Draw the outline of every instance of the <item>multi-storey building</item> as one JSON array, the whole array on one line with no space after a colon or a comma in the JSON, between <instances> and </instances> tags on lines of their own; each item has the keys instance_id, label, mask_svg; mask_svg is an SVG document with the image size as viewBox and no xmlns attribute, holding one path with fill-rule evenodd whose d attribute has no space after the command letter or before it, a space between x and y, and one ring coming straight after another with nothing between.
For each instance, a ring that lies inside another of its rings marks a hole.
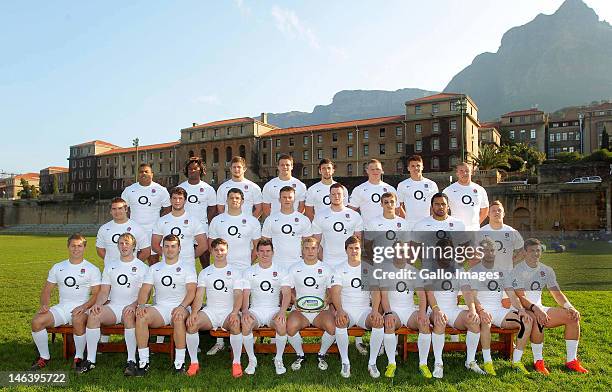
<instances>
[{"instance_id":1,"label":"multi-storey building","mask_svg":"<svg viewBox=\"0 0 612 392\"><path fill-rule=\"evenodd\" d=\"M77 194L82 194L93 193L97 191L97 164L96 155L114 149L121 148L105 141L96 140L88 142L70 146L69 167L70 192Z\"/></svg>"},{"instance_id":2,"label":"multi-storey building","mask_svg":"<svg viewBox=\"0 0 612 392\"><path fill-rule=\"evenodd\" d=\"M48 195L56 193L65 193L69 192L68 182L69 184L69 169L66 167L51 166L40 170L40 193L44 195Z\"/></svg>"},{"instance_id":3,"label":"multi-storey building","mask_svg":"<svg viewBox=\"0 0 612 392\"><path fill-rule=\"evenodd\" d=\"M582 145L582 135L579 117L577 108L569 108L560 112L549 114L547 153L547 158L552 159L559 153L564 152L583 152Z\"/></svg>"},{"instance_id":4,"label":"multi-storey building","mask_svg":"<svg viewBox=\"0 0 612 392\"><path fill-rule=\"evenodd\" d=\"M612 102L602 102L598 104L580 108L579 113L579 118L582 122L584 141L583 150L585 154L589 154L596 150L600 149L602 144L602 137L603 131L605 128L610 140L610 145L612 145Z\"/></svg>"},{"instance_id":5,"label":"multi-storey building","mask_svg":"<svg viewBox=\"0 0 612 392\"><path fill-rule=\"evenodd\" d=\"M27 181L28 185L33 186L39 187L39 178L40 178L38 173L24 173L0 179L0 198L5 199L16 199L20 198L19 193L23 188L21 181L23 179Z\"/></svg>"},{"instance_id":6,"label":"multi-storey building","mask_svg":"<svg viewBox=\"0 0 612 392\"><path fill-rule=\"evenodd\" d=\"M535 108L530 109L510 112L501 116L501 122L502 142L519 143L526 143L536 148L540 151L546 153L547 142L546 138L548 123L548 115L542 111Z\"/></svg>"},{"instance_id":7,"label":"multi-storey building","mask_svg":"<svg viewBox=\"0 0 612 392\"><path fill-rule=\"evenodd\" d=\"M486 122L480 124L479 131L479 141L480 145L488 144L493 145L497 147L501 147L501 135L499 131L500 123L498 122Z\"/></svg>"}]
</instances>

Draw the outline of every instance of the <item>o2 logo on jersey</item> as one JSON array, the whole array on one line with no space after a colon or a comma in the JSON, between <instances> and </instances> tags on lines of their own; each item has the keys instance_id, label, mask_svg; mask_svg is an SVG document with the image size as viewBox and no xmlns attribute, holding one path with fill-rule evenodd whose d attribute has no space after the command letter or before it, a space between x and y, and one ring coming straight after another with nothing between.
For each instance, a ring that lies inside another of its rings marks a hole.
<instances>
[{"instance_id":1,"label":"o2 logo on jersey","mask_svg":"<svg viewBox=\"0 0 612 392\"><path fill-rule=\"evenodd\" d=\"M193 195L189 195L187 199L188 202L194 204L199 203L199 200L197 195L191 194Z\"/></svg>"},{"instance_id":2,"label":"o2 logo on jersey","mask_svg":"<svg viewBox=\"0 0 612 392\"><path fill-rule=\"evenodd\" d=\"M138 203L142 205L151 206L151 202L150 204L148 197L143 195L138 198Z\"/></svg>"},{"instance_id":3,"label":"o2 logo on jersey","mask_svg":"<svg viewBox=\"0 0 612 392\"><path fill-rule=\"evenodd\" d=\"M446 239L447 237L447 233L443 230L440 230L436 231L436 238L439 239Z\"/></svg>"},{"instance_id":4,"label":"o2 logo on jersey","mask_svg":"<svg viewBox=\"0 0 612 392\"><path fill-rule=\"evenodd\" d=\"M131 284L128 280L128 279L127 275L123 274L120 274L117 278L116 280L119 285L123 286L127 286L127 288L130 288Z\"/></svg>"},{"instance_id":5,"label":"o2 logo on jersey","mask_svg":"<svg viewBox=\"0 0 612 392\"><path fill-rule=\"evenodd\" d=\"M539 281L533 281L530 286L531 291L540 291L541 289L541 285Z\"/></svg>"},{"instance_id":6,"label":"o2 logo on jersey","mask_svg":"<svg viewBox=\"0 0 612 392\"><path fill-rule=\"evenodd\" d=\"M161 280L162 285L166 287L170 287L170 285L172 289L175 289L177 284L173 283L173 280L171 276L165 275L167 276L163 276Z\"/></svg>"},{"instance_id":7,"label":"o2 logo on jersey","mask_svg":"<svg viewBox=\"0 0 612 392\"><path fill-rule=\"evenodd\" d=\"M413 195L414 197L414 199L421 201L426 201L424 194L421 190L416 190Z\"/></svg>"},{"instance_id":8,"label":"o2 logo on jersey","mask_svg":"<svg viewBox=\"0 0 612 392\"><path fill-rule=\"evenodd\" d=\"M234 237L235 235L237 238L241 238L241 233L239 233L239 230L237 226L230 226L229 228L228 226L227 232L230 236Z\"/></svg>"},{"instance_id":9,"label":"o2 logo on jersey","mask_svg":"<svg viewBox=\"0 0 612 392\"><path fill-rule=\"evenodd\" d=\"M385 238L390 241L392 241L396 239L396 232L395 232L392 230L387 230L385 234Z\"/></svg>"},{"instance_id":10,"label":"o2 logo on jersey","mask_svg":"<svg viewBox=\"0 0 612 392\"><path fill-rule=\"evenodd\" d=\"M329 195L325 195L322 200L323 204L329 206L331 204L330 197Z\"/></svg>"},{"instance_id":11,"label":"o2 logo on jersey","mask_svg":"<svg viewBox=\"0 0 612 392\"><path fill-rule=\"evenodd\" d=\"M274 289L269 281L265 280L260 283L260 289L265 292L267 292L274 293Z\"/></svg>"},{"instance_id":12,"label":"o2 logo on jersey","mask_svg":"<svg viewBox=\"0 0 612 392\"><path fill-rule=\"evenodd\" d=\"M461 199L461 200L464 205L468 205L473 207L475 205L473 201L471 196L469 195L464 195Z\"/></svg>"},{"instance_id":13,"label":"o2 logo on jersey","mask_svg":"<svg viewBox=\"0 0 612 392\"><path fill-rule=\"evenodd\" d=\"M448 280L443 280L441 284L441 288L445 291L454 291L452 287L452 282Z\"/></svg>"},{"instance_id":14,"label":"o2 logo on jersey","mask_svg":"<svg viewBox=\"0 0 612 392\"><path fill-rule=\"evenodd\" d=\"M316 283L316 279L312 277L305 277L303 281L303 284L307 287L314 287L315 289L319 289L319 285Z\"/></svg>"},{"instance_id":15,"label":"o2 logo on jersey","mask_svg":"<svg viewBox=\"0 0 612 392\"><path fill-rule=\"evenodd\" d=\"M351 281L351 287L357 289L362 287L362 282L360 278L353 278Z\"/></svg>"},{"instance_id":16,"label":"o2 logo on jersey","mask_svg":"<svg viewBox=\"0 0 612 392\"><path fill-rule=\"evenodd\" d=\"M502 252L504 254L506 254L506 249L504 247L502 242L500 241L495 241L495 242L498 246L498 247L497 251Z\"/></svg>"},{"instance_id":17,"label":"o2 logo on jersey","mask_svg":"<svg viewBox=\"0 0 612 392\"><path fill-rule=\"evenodd\" d=\"M228 292L228 289L226 285L225 284L224 280L220 279L216 279L213 283L213 287L218 291Z\"/></svg>"},{"instance_id":18,"label":"o2 logo on jersey","mask_svg":"<svg viewBox=\"0 0 612 392\"><path fill-rule=\"evenodd\" d=\"M346 236L347 232L347 231L343 223L344 222L335 222L332 227L335 232L345 234Z\"/></svg>"},{"instance_id":19,"label":"o2 logo on jersey","mask_svg":"<svg viewBox=\"0 0 612 392\"><path fill-rule=\"evenodd\" d=\"M377 193L373 193L371 196L371 201L374 203L380 203L381 197L381 195Z\"/></svg>"},{"instance_id":20,"label":"o2 logo on jersey","mask_svg":"<svg viewBox=\"0 0 612 392\"><path fill-rule=\"evenodd\" d=\"M288 235L295 236L295 233L293 232L293 228L291 224L284 224L281 228L281 232L284 234Z\"/></svg>"},{"instance_id":21,"label":"o2 logo on jersey","mask_svg":"<svg viewBox=\"0 0 612 392\"><path fill-rule=\"evenodd\" d=\"M170 234L171 234L175 235L181 239L184 239L184 234L183 236L182 231L180 227L174 227L170 230Z\"/></svg>"},{"instance_id":22,"label":"o2 logo on jersey","mask_svg":"<svg viewBox=\"0 0 612 392\"><path fill-rule=\"evenodd\" d=\"M497 281L493 280L492 280L488 282L487 287L489 290L490 291L500 291L499 288L499 284Z\"/></svg>"},{"instance_id":23,"label":"o2 logo on jersey","mask_svg":"<svg viewBox=\"0 0 612 392\"><path fill-rule=\"evenodd\" d=\"M121 235L122 234L117 233L113 235L111 239L113 243L117 244L118 243L118 239Z\"/></svg>"},{"instance_id":24,"label":"o2 logo on jersey","mask_svg":"<svg viewBox=\"0 0 612 392\"><path fill-rule=\"evenodd\" d=\"M408 288L407 283L403 281L399 281L398 283L397 281L395 288L397 292L401 293L409 291Z\"/></svg>"},{"instance_id":25,"label":"o2 logo on jersey","mask_svg":"<svg viewBox=\"0 0 612 392\"><path fill-rule=\"evenodd\" d=\"M75 289L79 289L79 285L76 284L76 280L74 277L70 276L69 276L64 279L64 283L66 287L75 288Z\"/></svg>"}]
</instances>

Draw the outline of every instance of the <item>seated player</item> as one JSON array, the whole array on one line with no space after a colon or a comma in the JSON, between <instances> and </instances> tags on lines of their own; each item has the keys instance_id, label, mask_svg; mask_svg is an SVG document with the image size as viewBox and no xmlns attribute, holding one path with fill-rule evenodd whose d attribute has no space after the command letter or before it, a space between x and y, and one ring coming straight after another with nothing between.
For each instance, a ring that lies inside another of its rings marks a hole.
<instances>
[{"instance_id":1,"label":"seated player","mask_svg":"<svg viewBox=\"0 0 612 392\"><path fill-rule=\"evenodd\" d=\"M223 238L217 238L211 242L211 247L214 263L202 270L198 276L198 287L192 306L193 311L186 321L185 325L187 329L186 339L191 363L187 372L188 376L195 376L199 371L199 361L197 355L199 343L199 330L209 330L221 328L230 332L230 343L233 355L232 372L233 377L242 377L242 370L240 362L242 343L241 325L239 312L242 304L241 275L235 265L231 265L227 263L228 243ZM206 306L202 308L204 293L206 297Z\"/></svg>"},{"instance_id":2,"label":"seated player","mask_svg":"<svg viewBox=\"0 0 612 392\"><path fill-rule=\"evenodd\" d=\"M81 365L86 343L85 332L88 311L95 303L100 283L100 270L84 258L84 254L87 241L81 234L73 234L68 238L67 245L69 253L69 258L54 265L49 272L46 282L41 294L41 305L31 324L32 330L32 336L40 356L32 363L31 370L35 371L46 367L50 359L48 344L48 334L46 328L55 327L66 324L73 326L75 347L75 357L73 363L73 368L78 369ZM49 307L52 289L57 286L59 293L59 304Z\"/></svg>"},{"instance_id":3,"label":"seated player","mask_svg":"<svg viewBox=\"0 0 612 392\"><path fill-rule=\"evenodd\" d=\"M189 314L189 306L193 301L196 289L196 275L192 263L179 261L181 248L180 239L175 235L171 234L165 236L162 241L163 260L151 266L144 279L138 294L136 316L136 335L139 358L139 366L135 369L126 368L125 376L143 377L149 370L149 328L157 328L168 325L172 325L174 329L173 333L175 342L175 359L173 369L175 373L180 374L185 372L185 332L184 323ZM146 304L154 287L156 295L156 303L150 306ZM193 243L188 243L184 245L191 248Z\"/></svg>"},{"instance_id":4,"label":"seated player","mask_svg":"<svg viewBox=\"0 0 612 392\"><path fill-rule=\"evenodd\" d=\"M138 293L149 267L135 256L137 245L135 237L130 233L123 233L117 239L120 257L116 259L109 259L103 272L100 291L95 304L91 308L87 323L86 335L87 345L87 360L84 361L79 370L82 374L88 372L95 368L98 341L101 335L100 325L111 325L123 323L125 330L124 332L127 352L127 364L125 369L126 373L135 371L136 365L136 350L135 315Z\"/></svg>"},{"instance_id":5,"label":"seated player","mask_svg":"<svg viewBox=\"0 0 612 392\"><path fill-rule=\"evenodd\" d=\"M541 263L542 245L539 240L532 238L524 241L525 260L515 266L511 274L513 287L521 302L535 322L531 332L531 344L534 360L535 370L547 376L549 372L545 365L543 357L543 350L544 328L555 328L564 325L564 334L566 345L566 368L572 371L580 373L588 373L577 357L578 342L580 337L580 314L569 301L558 285L555 273L552 268ZM547 287L551 295L559 306L555 307L543 306L541 298L543 288Z\"/></svg>"},{"instance_id":6,"label":"seated player","mask_svg":"<svg viewBox=\"0 0 612 392\"><path fill-rule=\"evenodd\" d=\"M380 374L376 366L376 361L379 348L384 336L382 315L378 312L379 302L374 303L371 308L370 303L370 293L367 281L364 285L363 279L367 279L370 266L361 262L361 246L359 238L352 236L345 241L345 247L348 258L347 262L342 263L334 272L331 282L332 286L331 293L332 301L336 311L336 340L341 358L341 376L345 378L350 377L350 363L348 354L349 346L349 338L347 328L357 326L371 331L371 345L378 349L370 349L368 371L373 378L378 378Z\"/></svg>"},{"instance_id":7,"label":"seated player","mask_svg":"<svg viewBox=\"0 0 612 392\"><path fill-rule=\"evenodd\" d=\"M290 367L295 371L300 369L305 358L300 330L311 325L324 330L318 355L318 366L320 370L325 370L329 367L325 359L325 354L334 341L335 337L335 316L333 311L327 309L328 301L327 292L331 285L331 278L334 271L330 266L320 261L317 256L319 244L315 237L306 237L302 243L302 258L296 261L289 270L288 277L291 287L295 292L295 305L287 319L287 332L289 342L295 350L297 357Z\"/></svg>"},{"instance_id":8,"label":"seated player","mask_svg":"<svg viewBox=\"0 0 612 392\"><path fill-rule=\"evenodd\" d=\"M470 280L470 286L473 290L475 307L481 322L481 332L480 339L484 361L483 368L488 374L496 375L491 356L490 348L491 338L491 325L506 329L519 329L516 341L516 347L513 352L512 367L517 371L524 374L529 374L521 361L523 353L531 332L533 321L527 314L524 308L514 292L510 278L510 274L494 267L496 263L496 244L490 239L484 239L478 244L482 247L483 253L482 260L469 270L472 272L482 274L495 272L499 274L499 278L493 278L481 280L474 279ZM509 309L503 306L504 291L512 305Z\"/></svg>"},{"instance_id":9,"label":"seated player","mask_svg":"<svg viewBox=\"0 0 612 392\"><path fill-rule=\"evenodd\" d=\"M273 257L273 243L269 240L260 240L256 247L257 255L259 262L243 272L242 326L243 343L250 362L244 372L250 375L254 374L257 366L257 361L254 351L254 338L251 330L258 327L267 326L276 331L275 341L276 347L276 355L274 359L275 373L279 375L286 372L283 362L283 354L287 342L285 309L289 306L291 299L291 288L285 270L272 261Z\"/></svg>"}]
</instances>

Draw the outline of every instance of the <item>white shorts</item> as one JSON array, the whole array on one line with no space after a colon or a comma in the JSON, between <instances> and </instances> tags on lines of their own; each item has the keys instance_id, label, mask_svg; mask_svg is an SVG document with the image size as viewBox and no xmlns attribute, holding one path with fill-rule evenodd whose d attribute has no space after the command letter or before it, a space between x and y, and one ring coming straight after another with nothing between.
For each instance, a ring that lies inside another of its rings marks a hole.
<instances>
[{"instance_id":1,"label":"white shorts","mask_svg":"<svg viewBox=\"0 0 612 392\"><path fill-rule=\"evenodd\" d=\"M214 329L222 328L224 323L226 319L232 311L232 308L223 309L223 308L218 309L214 309L208 306L206 306L199 311L203 312L209 319L211 322L213 330Z\"/></svg>"},{"instance_id":2,"label":"white shorts","mask_svg":"<svg viewBox=\"0 0 612 392\"><path fill-rule=\"evenodd\" d=\"M151 307L156 309L160 314L162 317L164 321L165 325L170 325L172 320L172 316L171 314L174 308L175 308L179 305L173 306L174 305L160 304L158 303L154 305L151 305ZM187 307L187 312L190 313L190 307Z\"/></svg>"},{"instance_id":3,"label":"white shorts","mask_svg":"<svg viewBox=\"0 0 612 392\"><path fill-rule=\"evenodd\" d=\"M467 310L467 306L463 305L457 305L459 306L444 308L440 307L440 311L444 313L447 317L447 325L453 328L455 328L454 324L457 318L462 311ZM431 307L428 311L428 315L431 314Z\"/></svg>"},{"instance_id":4,"label":"white shorts","mask_svg":"<svg viewBox=\"0 0 612 392\"><path fill-rule=\"evenodd\" d=\"M353 326L357 326L361 328L366 329L366 320L369 315L372 311L372 307L362 307L360 308L353 308L345 310L349 316L349 327Z\"/></svg>"},{"instance_id":5,"label":"white shorts","mask_svg":"<svg viewBox=\"0 0 612 392\"><path fill-rule=\"evenodd\" d=\"M49 310L52 314L54 319L54 328L65 324L72 325L72 313L71 315L72 310L80 305L76 304L64 303L65 304L60 303L51 307Z\"/></svg>"},{"instance_id":6,"label":"white shorts","mask_svg":"<svg viewBox=\"0 0 612 392\"><path fill-rule=\"evenodd\" d=\"M316 317L321 313L321 311L313 312L308 312L301 310L298 309L294 307L292 311L296 311L300 312L303 316L307 318L311 326Z\"/></svg>"},{"instance_id":7,"label":"white shorts","mask_svg":"<svg viewBox=\"0 0 612 392\"><path fill-rule=\"evenodd\" d=\"M125 304L109 302L106 306L108 306L114 314L116 318L116 322L114 323L119 324L123 322L122 317L123 309L130 304Z\"/></svg>"},{"instance_id":8,"label":"white shorts","mask_svg":"<svg viewBox=\"0 0 612 392\"><path fill-rule=\"evenodd\" d=\"M516 309L512 307L508 308L501 307L497 308L486 308L484 309L492 315L492 324L500 328L501 328L501 325L506 318L507 315L512 312L516 311Z\"/></svg>"},{"instance_id":9,"label":"white shorts","mask_svg":"<svg viewBox=\"0 0 612 392\"><path fill-rule=\"evenodd\" d=\"M249 311L253 314L259 324L254 327L259 327L266 326L270 327L273 317L279 312L280 308L279 307L273 308L275 307L265 308L262 307L258 308L250 308Z\"/></svg>"},{"instance_id":10,"label":"white shorts","mask_svg":"<svg viewBox=\"0 0 612 392\"><path fill-rule=\"evenodd\" d=\"M392 311L397 315L400 321L401 325L406 326L408 321L410 317L414 312L418 310L416 307L404 308L393 308L392 306L391 311Z\"/></svg>"}]
</instances>

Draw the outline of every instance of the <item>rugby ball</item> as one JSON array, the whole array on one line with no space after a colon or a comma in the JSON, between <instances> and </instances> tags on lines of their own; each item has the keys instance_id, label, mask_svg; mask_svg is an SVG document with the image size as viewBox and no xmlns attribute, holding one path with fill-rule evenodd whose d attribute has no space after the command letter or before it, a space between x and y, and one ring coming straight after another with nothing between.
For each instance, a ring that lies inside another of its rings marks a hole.
<instances>
[{"instance_id":1,"label":"rugby ball","mask_svg":"<svg viewBox=\"0 0 612 392\"><path fill-rule=\"evenodd\" d=\"M298 309L311 312L321 310L324 308L325 304L324 300L318 297L314 296L304 296L297 299L296 304Z\"/></svg>"}]
</instances>

